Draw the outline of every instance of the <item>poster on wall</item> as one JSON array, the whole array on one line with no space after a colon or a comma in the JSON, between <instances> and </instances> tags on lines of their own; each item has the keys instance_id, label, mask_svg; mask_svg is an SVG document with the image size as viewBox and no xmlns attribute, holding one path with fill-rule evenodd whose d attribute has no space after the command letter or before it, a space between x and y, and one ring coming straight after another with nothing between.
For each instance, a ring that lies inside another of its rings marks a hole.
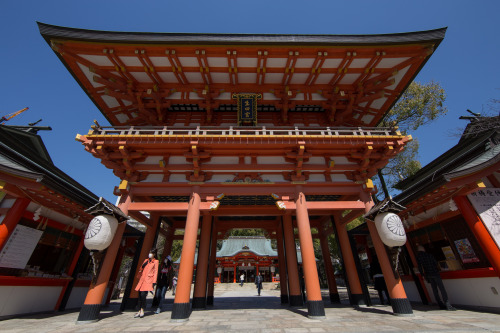
<instances>
[{"instance_id":1,"label":"poster on wall","mask_svg":"<svg viewBox=\"0 0 500 333\"><path fill-rule=\"evenodd\" d=\"M447 247L442 247L443 254L444 254L446 259L449 260L454 260L456 259L451 247L452 246L445 246Z\"/></svg>"},{"instance_id":2,"label":"poster on wall","mask_svg":"<svg viewBox=\"0 0 500 333\"><path fill-rule=\"evenodd\" d=\"M500 249L500 188L484 188L468 195L470 201L497 245Z\"/></svg>"},{"instance_id":3,"label":"poster on wall","mask_svg":"<svg viewBox=\"0 0 500 333\"><path fill-rule=\"evenodd\" d=\"M28 262L43 233L43 231L20 225L17 225L4 247L0 253L0 267L11 268L24 269Z\"/></svg>"},{"instance_id":4,"label":"poster on wall","mask_svg":"<svg viewBox=\"0 0 500 333\"><path fill-rule=\"evenodd\" d=\"M479 262L479 258L476 255L468 239L464 237L464 239L457 240L454 242L458 252L460 256L463 263L470 263Z\"/></svg>"}]
</instances>

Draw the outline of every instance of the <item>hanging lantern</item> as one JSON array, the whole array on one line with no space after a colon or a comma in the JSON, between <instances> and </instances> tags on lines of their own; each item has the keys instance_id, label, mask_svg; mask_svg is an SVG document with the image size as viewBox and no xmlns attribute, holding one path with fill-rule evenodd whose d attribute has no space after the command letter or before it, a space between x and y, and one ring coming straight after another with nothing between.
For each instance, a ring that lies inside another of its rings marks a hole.
<instances>
[{"instance_id":1,"label":"hanging lantern","mask_svg":"<svg viewBox=\"0 0 500 333\"><path fill-rule=\"evenodd\" d=\"M115 234L118 224L118 222L116 218L110 215L99 215L94 218L90 222L85 235L84 244L87 249L101 251L107 248L111 243Z\"/></svg>"},{"instance_id":2,"label":"hanging lantern","mask_svg":"<svg viewBox=\"0 0 500 333\"><path fill-rule=\"evenodd\" d=\"M390 247L401 246L406 243L406 235L404 227L401 220L399 216L394 213L387 212L378 214L375 218L375 225L378 233L381 239L384 244Z\"/></svg>"},{"instance_id":3,"label":"hanging lantern","mask_svg":"<svg viewBox=\"0 0 500 333\"><path fill-rule=\"evenodd\" d=\"M272 274L273 273L275 272L275 266L270 266L270 270Z\"/></svg>"},{"instance_id":4,"label":"hanging lantern","mask_svg":"<svg viewBox=\"0 0 500 333\"><path fill-rule=\"evenodd\" d=\"M222 267L220 266L218 267L217 268L217 273L220 275L222 272Z\"/></svg>"}]
</instances>

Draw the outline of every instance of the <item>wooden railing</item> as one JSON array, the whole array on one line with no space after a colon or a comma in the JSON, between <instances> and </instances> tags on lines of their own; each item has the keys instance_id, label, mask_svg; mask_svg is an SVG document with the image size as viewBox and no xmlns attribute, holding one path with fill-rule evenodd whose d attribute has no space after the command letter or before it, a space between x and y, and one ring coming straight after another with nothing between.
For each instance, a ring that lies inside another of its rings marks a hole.
<instances>
[{"instance_id":1,"label":"wooden railing","mask_svg":"<svg viewBox=\"0 0 500 333\"><path fill-rule=\"evenodd\" d=\"M207 126L185 127L161 126L120 126L110 127L92 126L92 135L161 135L166 136L170 135L209 136L287 136L374 136L400 135L394 128L380 127L374 127L370 128L366 127L269 127L264 126L258 127L240 127L236 126L218 127Z\"/></svg>"}]
</instances>

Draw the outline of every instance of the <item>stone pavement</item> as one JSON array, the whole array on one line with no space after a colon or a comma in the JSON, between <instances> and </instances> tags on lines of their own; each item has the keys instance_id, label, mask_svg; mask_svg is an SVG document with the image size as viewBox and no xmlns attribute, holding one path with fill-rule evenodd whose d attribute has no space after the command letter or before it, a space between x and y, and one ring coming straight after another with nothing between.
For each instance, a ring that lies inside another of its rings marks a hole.
<instances>
[{"instance_id":1,"label":"stone pavement","mask_svg":"<svg viewBox=\"0 0 500 333\"><path fill-rule=\"evenodd\" d=\"M401 317L392 315L392 307L378 304L373 306L354 309L348 305L347 295L344 288L340 289L342 304L332 305L325 301L326 318L321 320L307 319L307 307L294 308L280 304L279 290L271 290L267 287L259 298L254 286L250 284L240 287L236 283L229 286L217 286L215 292L215 305L205 310L194 310L187 322L171 322L170 317L173 300L173 296L169 293L164 304L164 312L157 315L147 309L145 318L133 318L134 312L118 312L119 304L113 304L102 310L100 319L97 323L75 325L79 312L62 312L33 315L0 321L0 332L62 332L66 333L77 332L291 332L446 332L500 332L500 314L487 313L460 309L452 312L440 310L435 306L413 305L414 317ZM328 290L323 290L325 298Z\"/></svg>"}]
</instances>

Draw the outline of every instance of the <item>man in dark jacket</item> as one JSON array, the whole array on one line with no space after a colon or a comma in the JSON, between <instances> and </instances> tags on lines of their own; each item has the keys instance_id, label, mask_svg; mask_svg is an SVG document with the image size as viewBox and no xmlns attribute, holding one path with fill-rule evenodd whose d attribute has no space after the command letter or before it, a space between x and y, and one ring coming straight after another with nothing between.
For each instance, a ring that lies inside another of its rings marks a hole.
<instances>
[{"instance_id":1,"label":"man in dark jacket","mask_svg":"<svg viewBox=\"0 0 500 333\"><path fill-rule=\"evenodd\" d=\"M439 272L438 264L434 257L429 253L425 252L425 248L419 244L417 258L419 270L427 282L430 283L433 290L434 296L440 308L450 311L456 310L449 302L447 293L441 278ZM440 298L438 292L438 287L441 293L442 301Z\"/></svg>"},{"instance_id":2,"label":"man in dark jacket","mask_svg":"<svg viewBox=\"0 0 500 333\"><path fill-rule=\"evenodd\" d=\"M262 287L263 278L260 273L261 272L259 272L255 280L255 283L258 290L258 296L260 296Z\"/></svg>"}]
</instances>

